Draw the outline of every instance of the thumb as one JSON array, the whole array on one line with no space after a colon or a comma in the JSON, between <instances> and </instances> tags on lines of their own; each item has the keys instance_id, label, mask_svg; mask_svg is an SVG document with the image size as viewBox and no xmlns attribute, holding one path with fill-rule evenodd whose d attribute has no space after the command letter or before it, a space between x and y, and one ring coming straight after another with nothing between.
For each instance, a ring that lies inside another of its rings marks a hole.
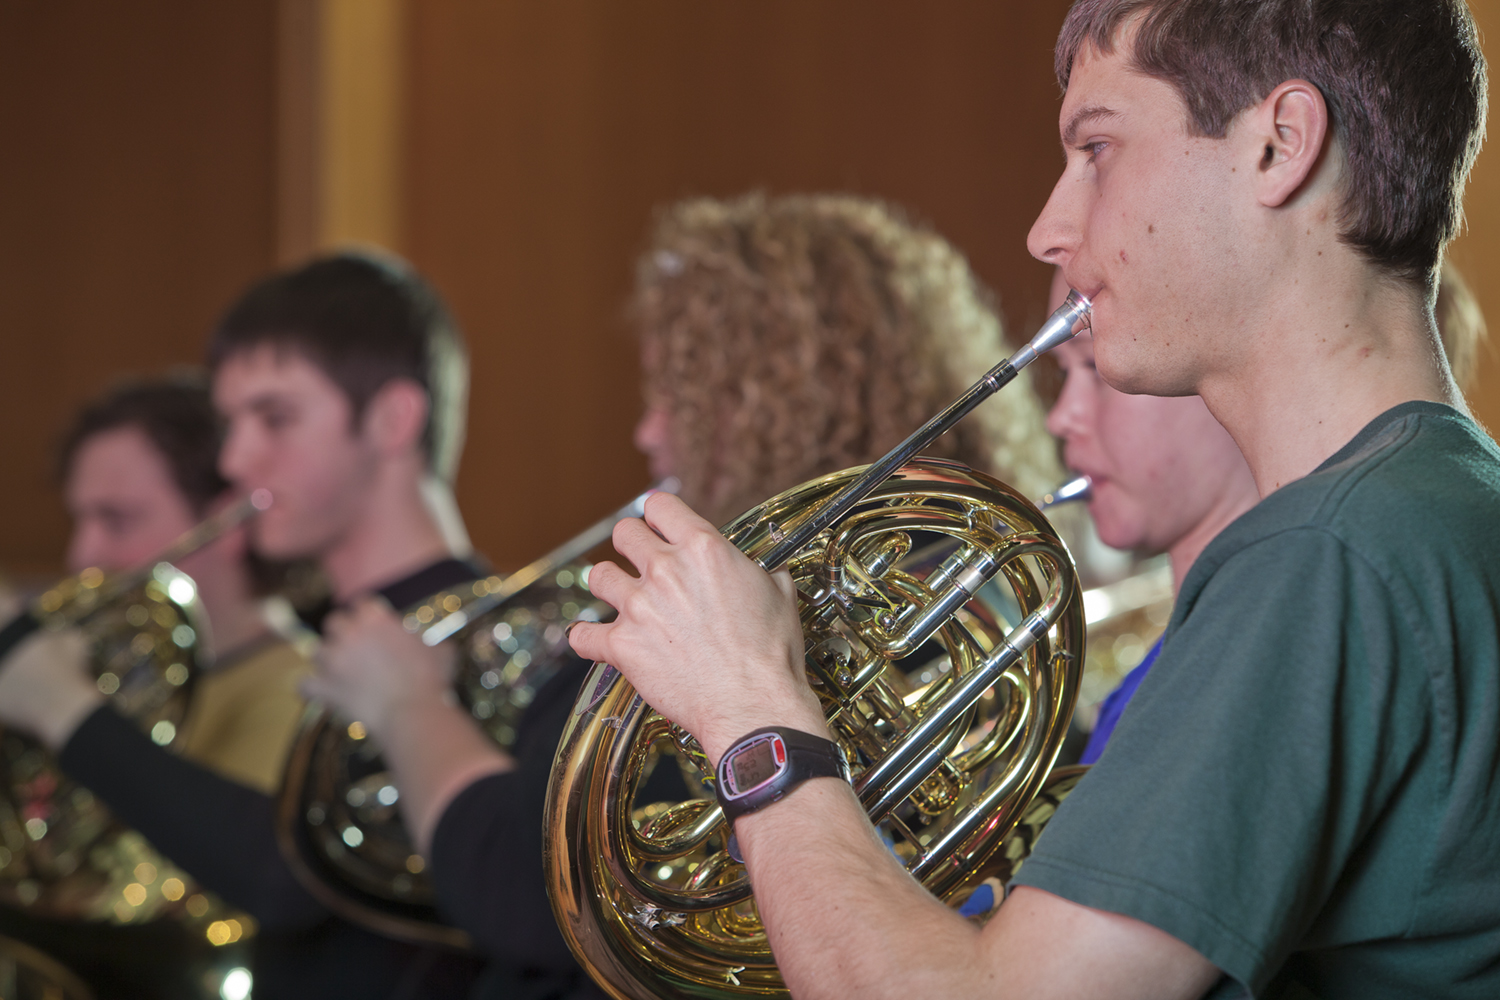
<instances>
[{"instance_id":1,"label":"thumb","mask_svg":"<svg viewBox=\"0 0 1500 1000\"><path fill-rule=\"evenodd\" d=\"M791 599L797 594L796 587L790 572L785 566L770 574L773 581L784 597Z\"/></svg>"}]
</instances>

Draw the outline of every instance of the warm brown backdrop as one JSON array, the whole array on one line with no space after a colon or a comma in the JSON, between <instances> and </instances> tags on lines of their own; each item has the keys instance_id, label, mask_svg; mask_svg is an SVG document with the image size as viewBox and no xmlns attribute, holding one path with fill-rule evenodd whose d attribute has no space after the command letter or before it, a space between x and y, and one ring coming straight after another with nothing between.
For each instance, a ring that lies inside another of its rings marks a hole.
<instances>
[{"instance_id":1,"label":"warm brown backdrop","mask_svg":"<svg viewBox=\"0 0 1500 1000\"><path fill-rule=\"evenodd\" d=\"M459 496L478 546L506 566L535 555L634 492L647 476L629 441L637 411L635 359L621 310L651 206L685 195L840 188L899 201L958 243L998 293L1012 328L1030 327L1041 317L1047 272L1025 255L1024 236L1059 169L1050 50L1067 0L957 0L920 6L901 0L786 0L705 4L695 0L419 0L142 0L125 6L85 0L0 0L0 124L8 149L0 161L0 418L8 432L0 443L0 569L39 575L56 570L67 526L48 478L47 449L70 411L121 370L148 371L195 358L209 322L236 289L279 258L351 237L375 238L408 253L447 294L472 343L475 391ZM1472 233L1455 252L1492 312L1500 314L1500 171L1482 157L1471 198ZM1493 353L1475 402L1493 427L1500 421L1500 379ZM1482 26L1500 11L1500 0L1476 3Z\"/></svg>"},{"instance_id":2,"label":"warm brown backdrop","mask_svg":"<svg viewBox=\"0 0 1500 1000\"><path fill-rule=\"evenodd\" d=\"M912 4L859 1L708 4L681 1L499 3L446 1L413 6L405 248L446 292L473 342L476 383L460 496L478 544L504 564L540 552L632 495L647 482L644 465L629 443L637 412L634 350L620 311L652 205L688 195L838 189L882 196L907 205L968 251L980 273L997 287L1014 322L1044 308L1047 273L1026 255L1023 238L1057 173L1056 88L1049 71L1051 42L1067 5L1061 2Z\"/></svg>"},{"instance_id":3,"label":"warm brown backdrop","mask_svg":"<svg viewBox=\"0 0 1500 1000\"><path fill-rule=\"evenodd\" d=\"M0 3L0 326L0 471L0 569L29 575L59 568L68 526L51 481L50 448L73 409L123 371L146 372L198 358L206 328L227 298L273 260L274 7L245 0L134 0L127 4L79 0L5 0Z\"/></svg>"}]
</instances>

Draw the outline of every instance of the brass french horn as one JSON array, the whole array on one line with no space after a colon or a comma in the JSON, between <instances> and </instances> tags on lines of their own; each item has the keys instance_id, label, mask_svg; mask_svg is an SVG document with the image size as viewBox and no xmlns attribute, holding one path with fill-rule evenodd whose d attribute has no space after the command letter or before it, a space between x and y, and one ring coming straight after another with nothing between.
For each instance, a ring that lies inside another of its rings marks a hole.
<instances>
[{"instance_id":1,"label":"brass french horn","mask_svg":"<svg viewBox=\"0 0 1500 1000\"><path fill-rule=\"evenodd\" d=\"M959 906L985 881L1006 881L1030 845L1007 835L1020 823L1043 823L1067 781L1049 785L1049 774L1070 721L1083 658L1084 620L1075 572L1065 547L1035 506L1005 485L955 463L913 458L919 450L1016 375L1022 367L1087 324L1090 303L1074 292L1031 342L882 459L790 490L730 522L723 534L767 570L787 566L798 589L808 677L853 768L855 789L868 814L911 874L941 899ZM710 792L712 773L694 739L654 712L611 666L598 663L586 683L558 750L547 804L545 861L554 912L575 955L614 998L695 998L785 994L758 915L746 870L728 854L728 830ZM678 753L699 766L703 795L674 805L636 802L645 775L661 752Z\"/></svg>"},{"instance_id":2,"label":"brass french horn","mask_svg":"<svg viewBox=\"0 0 1500 1000\"><path fill-rule=\"evenodd\" d=\"M399 812L399 793L384 762L378 741L359 721L342 718L320 706L311 705L289 756L278 806L277 831L283 853L308 891L336 913L386 936L462 949L471 946L468 935L440 918L425 861L412 844ZM404 626L427 644L453 643L459 651L454 690L458 701L497 744L508 748L515 740L520 719L536 693L571 657L564 628L574 620L597 620L614 612L588 592L585 554L607 540L617 521L641 513L646 493L515 573L478 580L459 589L436 593L404 611ZM676 490L670 481L656 489Z\"/></svg>"},{"instance_id":3,"label":"brass french horn","mask_svg":"<svg viewBox=\"0 0 1500 1000\"><path fill-rule=\"evenodd\" d=\"M181 910L192 883L152 849L140 834L122 825L92 793L65 777L51 752L20 732L0 729L0 903L50 919L134 922ZM78 628L89 642L91 672L100 690L159 745L174 748L209 633L193 581L171 563L204 546L270 504L269 493L259 492L199 524L139 571L112 577L91 568L52 587L0 631L0 659L32 632Z\"/></svg>"}]
</instances>

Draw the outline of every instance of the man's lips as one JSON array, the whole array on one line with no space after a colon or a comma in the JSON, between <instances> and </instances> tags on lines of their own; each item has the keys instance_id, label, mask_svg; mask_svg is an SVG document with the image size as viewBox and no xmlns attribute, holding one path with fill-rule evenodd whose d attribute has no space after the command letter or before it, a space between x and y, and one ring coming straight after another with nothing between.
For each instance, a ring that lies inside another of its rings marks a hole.
<instances>
[{"instance_id":1,"label":"man's lips","mask_svg":"<svg viewBox=\"0 0 1500 1000\"><path fill-rule=\"evenodd\" d=\"M1081 275L1071 275L1064 269L1063 277L1069 288L1088 298L1091 303L1096 301L1097 297L1104 289L1103 283L1097 279Z\"/></svg>"}]
</instances>

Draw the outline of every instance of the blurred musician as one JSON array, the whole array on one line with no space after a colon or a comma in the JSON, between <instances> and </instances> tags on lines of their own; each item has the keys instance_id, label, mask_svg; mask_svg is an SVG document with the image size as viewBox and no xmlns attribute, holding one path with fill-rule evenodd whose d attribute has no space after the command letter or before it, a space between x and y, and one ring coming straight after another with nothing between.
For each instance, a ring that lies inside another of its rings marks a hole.
<instances>
[{"instance_id":1,"label":"blurred musician","mask_svg":"<svg viewBox=\"0 0 1500 1000\"><path fill-rule=\"evenodd\" d=\"M250 528L254 549L272 559L312 558L318 562L338 603L375 591L398 607L479 575L480 569L456 556L466 545L448 487L461 449L467 369L462 342L434 291L396 260L344 254L273 276L252 287L224 316L210 343L214 402L227 425L218 467L239 492L269 488L275 503ZM176 863L257 920L255 991L269 997L463 997L473 988L479 960L386 939L333 916L300 885L277 846L270 782L250 787L158 748L112 712L100 709L89 716L74 710L38 727L62 747L64 765ZM520 938L516 974L535 965L544 981L551 926L534 920L535 935ZM275 773L282 748L260 764ZM551 954L572 965L559 940ZM539 875L534 893L545 899Z\"/></svg>"},{"instance_id":2,"label":"blurred musician","mask_svg":"<svg viewBox=\"0 0 1500 1000\"><path fill-rule=\"evenodd\" d=\"M126 384L83 408L65 437L59 463L67 507L74 523L66 560L71 573L93 566L114 573L142 567L192 526L234 498L217 468L220 433L205 381L185 376ZM181 731L181 754L216 779L264 796L279 786L283 761L303 705L296 686L309 665L267 622L243 528L234 530L177 563L194 581L213 630L207 666L197 679ZM0 722L33 732L61 755L64 770L107 795L112 772L124 762L116 755L117 741L138 746L147 757L166 754L111 708L85 669L82 641L71 633L39 633L16 648L0 670ZM137 927L36 921L30 915L3 911L0 923L8 933L33 941L85 975L103 996L203 996L201 953L210 950L200 928L188 929L167 916ZM165 870L153 870L144 889L175 903L183 897L182 883Z\"/></svg>"},{"instance_id":3,"label":"blurred musician","mask_svg":"<svg viewBox=\"0 0 1500 1000\"><path fill-rule=\"evenodd\" d=\"M910 224L896 210L868 200L829 196L771 199L753 195L730 201L698 199L662 210L638 267L632 313L639 328L646 410L634 434L656 477L677 476L685 499L717 522L806 479L870 460L900 440L981 373L1002 350L1000 323L961 255L933 232ZM552 757L520 762L499 751L452 701L446 657L409 636L388 607L368 601L330 623L313 691L367 724L382 741L399 786L405 819L431 866L447 912L480 941L498 941L515 918L552 922L542 903L518 916L501 892L517 860L541 868L536 814L515 815L513 804L524 793L541 805ZM1037 495L1056 480L1057 467L1037 400L1019 386L935 450L996 474ZM557 732L573 704L558 703ZM519 859L513 852L529 835L531 850Z\"/></svg>"},{"instance_id":4,"label":"blurred musician","mask_svg":"<svg viewBox=\"0 0 1500 1000\"><path fill-rule=\"evenodd\" d=\"M928 897L884 849L851 789L836 778L813 779L734 823L771 944L792 993L802 999L851 996L1332 997L1490 997L1500 993L1500 713L1499 448L1469 417L1439 346L1432 311L1442 250L1458 229L1463 186L1484 130L1485 70L1470 12L1460 0L1366 0L1360 3L1216 0L1078 0L1057 44L1065 170L1030 234L1029 248L1093 301L1092 331L1099 375L1124 392L1201 396L1244 453L1262 500L1207 545L1185 577L1161 653L1101 759L1052 818L992 920L979 929ZM613 623L576 626L574 649L618 667L647 702L692 733L715 764L750 732L771 724L826 737L829 729L806 679L794 596L786 574L767 575L673 497L657 496L613 538L640 576L600 563L589 578L594 594L623 610Z\"/></svg>"},{"instance_id":5,"label":"blurred musician","mask_svg":"<svg viewBox=\"0 0 1500 1000\"><path fill-rule=\"evenodd\" d=\"M220 464L225 474L243 490L270 489L276 503L253 527L256 550L271 558L313 558L324 572L336 607L372 592L399 608L485 574L469 556L468 542L450 492L463 442L468 373L463 341L436 292L398 259L345 253L271 276L247 291L221 321L208 346L216 404L228 427ZM279 919L262 921L276 957L270 996L462 997L472 989L480 961L443 950L388 940L314 907L287 869L273 833L270 801L239 810L246 828L228 865L251 867L251 884L236 880L236 888ZM546 927L518 935L511 952L492 957L490 976L547 980L571 974L567 956L549 948Z\"/></svg>"},{"instance_id":6,"label":"blurred musician","mask_svg":"<svg viewBox=\"0 0 1500 1000\"><path fill-rule=\"evenodd\" d=\"M674 475L682 481L681 497L705 518L718 524L797 483L879 457L984 372L1004 347L1000 322L961 254L939 235L910 223L895 209L867 199L834 196L748 197L733 200L695 199L668 206L657 217L648 249L639 260L632 313L640 333L645 413L636 430L635 443L649 458L654 479ZM937 443L930 452L1000 476L1027 496L1037 496L1053 484L1054 450L1040 430L1039 408L1033 393L1023 390L1008 399L995 399Z\"/></svg>"},{"instance_id":7,"label":"blurred musician","mask_svg":"<svg viewBox=\"0 0 1500 1000\"><path fill-rule=\"evenodd\" d=\"M1063 389L1048 418L1048 429L1063 441L1065 464L1093 480L1089 510L1101 539L1110 546L1145 557L1166 553L1172 565L1174 595L1203 547L1259 499L1252 474L1236 444L1197 396L1165 397L1125 394L1109 386L1095 370L1092 333L1085 332L1052 352L1066 376ZM1450 263L1443 264L1435 314L1441 340L1459 390L1465 390L1486 331L1484 317L1458 270ZM1079 763L1097 762L1124 709L1144 679L1162 646L1159 639L1102 704ZM1060 268L1054 275L1049 308L1060 306L1068 290Z\"/></svg>"},{"instance_id":8,"label":"blurred musician","mask_svg":"<svg viewBox=\"0 0 1500 1000\"><path fill-rule=\"evenodd\" d=\"M1488 334L1486 321L1477 301L1460 271L1451 261L1445 260L1442 266L1437 298L1434 309L1435 317L1441 341L1455 382L1459 389L1467 393L1470 389L1481 346L1486 343Z\"/></svg>"}]
</instances>

